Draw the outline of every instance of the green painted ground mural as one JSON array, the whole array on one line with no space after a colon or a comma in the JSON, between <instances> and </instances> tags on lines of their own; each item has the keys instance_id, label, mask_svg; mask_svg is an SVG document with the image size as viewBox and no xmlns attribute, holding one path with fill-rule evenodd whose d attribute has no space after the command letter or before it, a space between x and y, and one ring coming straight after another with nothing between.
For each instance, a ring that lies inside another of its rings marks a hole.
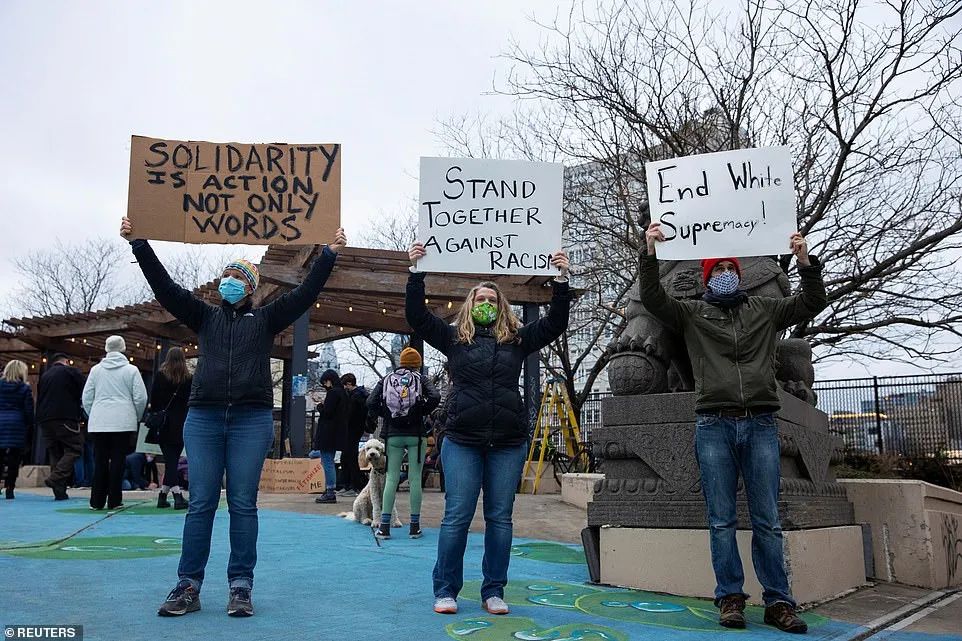
<instances>
[{"instance_id":1,"label":"green painted ground mural","mask_svg":"<svg viewBox=\"0 0 962 641\"><path fill-rule=\"evenodd\" d=\"M453 639L465 639L472 641L628 641L628 636L621 632L602 626L591 624L566 625L546 628L538 624L532 619L520 617L502 616L466 619L446 626L446 631Z\"/></svg>"},{"instance_id":2,"label":"green painted ground mural","mask_svg":"<svg viewBox=\"0 0 962 641\"><path fill-rule=\"evenodd\" d=\"M110 536L106 537L76 537L60 542L52 541L35 543L28 546L23 544L5 548L0 543L0 554L37 559L66 560L102 560L144 558L177 555L181 550L181 540L177 538L163 538L148 536Z\"/></svg>"},{"instance_id":3,"label":"green painted ground mural","mask_svg":"<svg viewBox=\"0 0 962 641\"><path fill-rule=\"evenodd\" d=\"M562 544L550 542L534 542L512 546L511 556L521 557L533 560L562 564L583 564L585 560L583 550L578 547L571 547Z\"/></svg>"},{"instance_id":4,"label":"green painted ground mural","mask_svg":"<svg viewBox=\"0 0 962 641\"><path fill-rule=\"evenodd\" d=\"M541 606L576 611L614 621L657 626L681 630L717 633L726 631L717 624L718 613L710 601L641 591L594 587L588 585L532 579L512 579L511 583L505 588L504 601L513 606ZM745 612L749 623L763 625L764 608L749 606ZM464 593L480 597L480 581L470 581L465 584ZM806 614L802 617L812 628L828 620L816 615Z\"/></svg>"}]
</instances>

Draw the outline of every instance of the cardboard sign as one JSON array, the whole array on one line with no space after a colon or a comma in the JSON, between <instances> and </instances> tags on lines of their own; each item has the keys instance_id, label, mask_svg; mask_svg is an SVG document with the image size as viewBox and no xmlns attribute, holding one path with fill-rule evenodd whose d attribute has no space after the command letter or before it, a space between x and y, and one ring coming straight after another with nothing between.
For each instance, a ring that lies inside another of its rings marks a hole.
<instances>
[{"instance_id":1,"label":"cardboard sign","mask_svg":"<svg viewBox=\"0 0 962 641\"><path fill-rule=\"evenodd\" d=\"M550 256L561 248L563 176L562 164L496 160L421 157L420 166L419 240L425 244L427 255L419 262L418 270L427 271L484 274L554 275L558 271L550 265Z\"/></svg>"},{"instance_id":2,"label":"cardboard sign","mask_svg":"<svg viewBox=\"0 0 962 641\"><path fill-rule=\"evenodd\" d=\"M266 459L263 466L259 484L259 491L271 493L323 493L326 488L325 479L322 465L319 459L283 458L285 459Z\"/></svg>"},{"instance_id":3,"label":"cardboard sign","mask_svg":"<svg viewBox=\"0 0 962 641\"><path fill-rule=\"evenodd\" d=\"M323 244L331 242L340 223L340 144L257 144L190 142L132 136L127 215L131 220L136 238L198 243L290 244Z\"/></svg>"},{"instance_id":4,"label":"cardboard sign","mask_svg":"<svg viewBox=\"0 0 962 641\"><path fill-rule=\"evenodd\" d=\"M704 154L646 163L647 187L652 221L660 222L667 241L657 244L657 255L659 259L680 260L725 257L776 255L788 253L790 236L797 230L796 205L791 157L788 147L769 147Z\"/></svg>"}]
</instances>

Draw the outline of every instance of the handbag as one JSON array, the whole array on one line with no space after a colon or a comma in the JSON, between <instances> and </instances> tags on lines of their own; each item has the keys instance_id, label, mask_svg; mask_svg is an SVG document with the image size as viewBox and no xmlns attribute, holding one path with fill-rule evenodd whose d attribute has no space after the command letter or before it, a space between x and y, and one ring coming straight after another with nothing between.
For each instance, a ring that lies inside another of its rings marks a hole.
<instances>
[{"instance_id":1,"label":"handbag","mask_svg":"<svg viewBox=\"0 0 962 641\"><path fill-rule=\"evenodd\" d=\"M148 429L144 439L146 443L155 444L159 444L160 432L162 428L166 426L168 410L179 391L178 387L175 391L164 410L147 412L145 416L144 422Z\"/></svg>"}]
</instances>

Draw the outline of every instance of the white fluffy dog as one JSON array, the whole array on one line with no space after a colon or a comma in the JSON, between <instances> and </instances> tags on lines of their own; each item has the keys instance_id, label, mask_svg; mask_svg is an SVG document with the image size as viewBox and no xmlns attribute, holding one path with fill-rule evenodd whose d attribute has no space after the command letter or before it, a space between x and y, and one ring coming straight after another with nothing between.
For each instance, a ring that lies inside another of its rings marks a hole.
<instances>
[{"instance_id":1,"label":"white fluffy dog","mask_svg":"<svg viewBox=\"0 0 962 641\"><path fill-rule=\"evenodd\" d=\"M352 512L346 512L339 515L347 519L367 525L376 524L379 520L383 494L385 486L387 457L384 443L376 438L370 438L364 445L358 455L359 468L363 469L370 467L369 481L355 499ZM395 527L402 525L395 505L393 509L393 523Z\"/></svg>"}]
</instances>

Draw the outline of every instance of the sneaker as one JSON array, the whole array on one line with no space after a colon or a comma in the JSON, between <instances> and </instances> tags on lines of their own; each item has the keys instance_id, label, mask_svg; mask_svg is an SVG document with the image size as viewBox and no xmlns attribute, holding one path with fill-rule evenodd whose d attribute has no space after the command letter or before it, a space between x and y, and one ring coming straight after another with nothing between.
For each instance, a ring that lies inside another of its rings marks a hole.
<instances>
[{"instance_id":1,"label":"sneaker","mask_svg":"<svg viewBox=\"0 0 962 641\"><path fill-rule=\"evenodd\" d=\"M442 614L456 614L458 610L457 600L453 598L445 597L443 598L436 598L434 605L434 612Z\"/></svg>"},{"instance_id":2,"label":"sneaker","mask_svg":"<svg viewBox=\"0 0 962 641\"><path fill-rule=\"evenodd\" d=\"M235 587L230 589L230 597L227 609L227 615L234 617L246 617L253 616L254 612L251 597L251 590L243 587Z\"/></svg>"},{"instance_id":3,"label":"sneaker","mask_svg":"<svg viewBox=\"0 0 962 641\"><path fill-rule=\"evenodd\" d=\"M379 524L374 533L375 537L379 539L391 539L390 524L386 525L382 523L383 524Z\"/></svg>"},{"instance_id":4,"label":"sneaker","mask_svg":"<svg viewBox=\"0 0 962 641\"><path fill-rule=\"evenodd\" d=\"M332 492L326 492L315 498L315 503L322 504L333 504L337 503L335 492L331 491Z\"/></svg>"},{"instance_id":5,"label":"sneaker","mask_svg":"<svg viewBox=\"0 0 962 641\"><path fill-rule=\"evenodd\" d=\"M722 627L740 629L745 628L746 624L744 613L746 601L744 596L740 594L732 594L724 597L720 600L719 605L720 610L719 623Z\"/></svg>"},{"instance_id":6,"label":"sneaker","mask_svg":"<svg viewBox=\"0 0 962 641\"><path fill-rule=\"evenodd\" d=\"M796 613L794 607L787 603L783 602L777 602L765 608L764 623L773 626L784 632L801 634L806 633L808 629L807 625Z\"/></svg>"},{"instance_id":7,"label":"sneaker","mask_svg":"<svg viewBox=\"0 0 962 641\"><path fill-rule=\"evenodd\" d=\"M168 492L161 492L158 494L157 509L169 508L171 505L168 500Z\"/></svg>"},{"instance_id":8,"label":"sneaker","mask_svg":"<svg viewBox=\"0 0 962 641\"><path fill-rule=\"evenodd\" d=\"M112 506L108 505L106 510L110 511L119 510L125 508L125 505L122 503Z\"/></svg>"},{"instance_id":9,"label":"sneaker","mask_svg":"<svg viewBox=\"0 0 962 641\"><path fill-rule=\"evenodd\" d=\"M170 592L166 600L158 610L158 615L167 617L180 616L193 612L199 611L201 606L198 592L194 588L189 581L184 580L179 582L175 588Z\"/></svg>"},{"instance_id":10,"label":"sneaker","mask_svg":"<svg viewBox=\"0 0 962 641\"><path fill-rule=\"evenodd\" d=\"M423 534L422 530L420 528L419 524L415 523L411 523L409 531L409 537L413 539L421 538Z\"/></svg>"},{"instance_id":11,"label":"sneaker","mask_svg":"<svg viewBox=\"0 0 962 641\"><path fill-rule=\"evenodd\" d=\"M173 493L174 502L173 506L175 510L183 510L188 509L189 504L187 500L184 498L182 493Z\"/></svg>"},{"instance_id":12,"label":"sneaker","mask_svg":"<svg viewBox=\"0 0 962 641\"><path fill-rule=\"evenodd\" d=\"M353 497L357 497L358 493L352 489L345 489L337 492L337 496L348 498Z\"/></svg>"},{"instance_id":13,"label":"sneaker","mask_svg":"<svg viewBox=\"0 0 962 641\"><path fill-rule=\"evenodd\" d=\"M55 500L59 501L62 500L68 500L69 497L66 491L66 486L52 482L50 479L46 479L44 482L48 488L52 489L54 496Z\"/></svg>"},{"instance_id":14,"label":"sneaker","mask_svg":"<svg viewBox=\"0 0 962 641\"><path fill-rule=\"evenodd\" d=\"M501 597L489 597L483 601L483 607L489 614L496 615L505 615L509 613L509 607Z\"/></svg>"}]
</instances>

